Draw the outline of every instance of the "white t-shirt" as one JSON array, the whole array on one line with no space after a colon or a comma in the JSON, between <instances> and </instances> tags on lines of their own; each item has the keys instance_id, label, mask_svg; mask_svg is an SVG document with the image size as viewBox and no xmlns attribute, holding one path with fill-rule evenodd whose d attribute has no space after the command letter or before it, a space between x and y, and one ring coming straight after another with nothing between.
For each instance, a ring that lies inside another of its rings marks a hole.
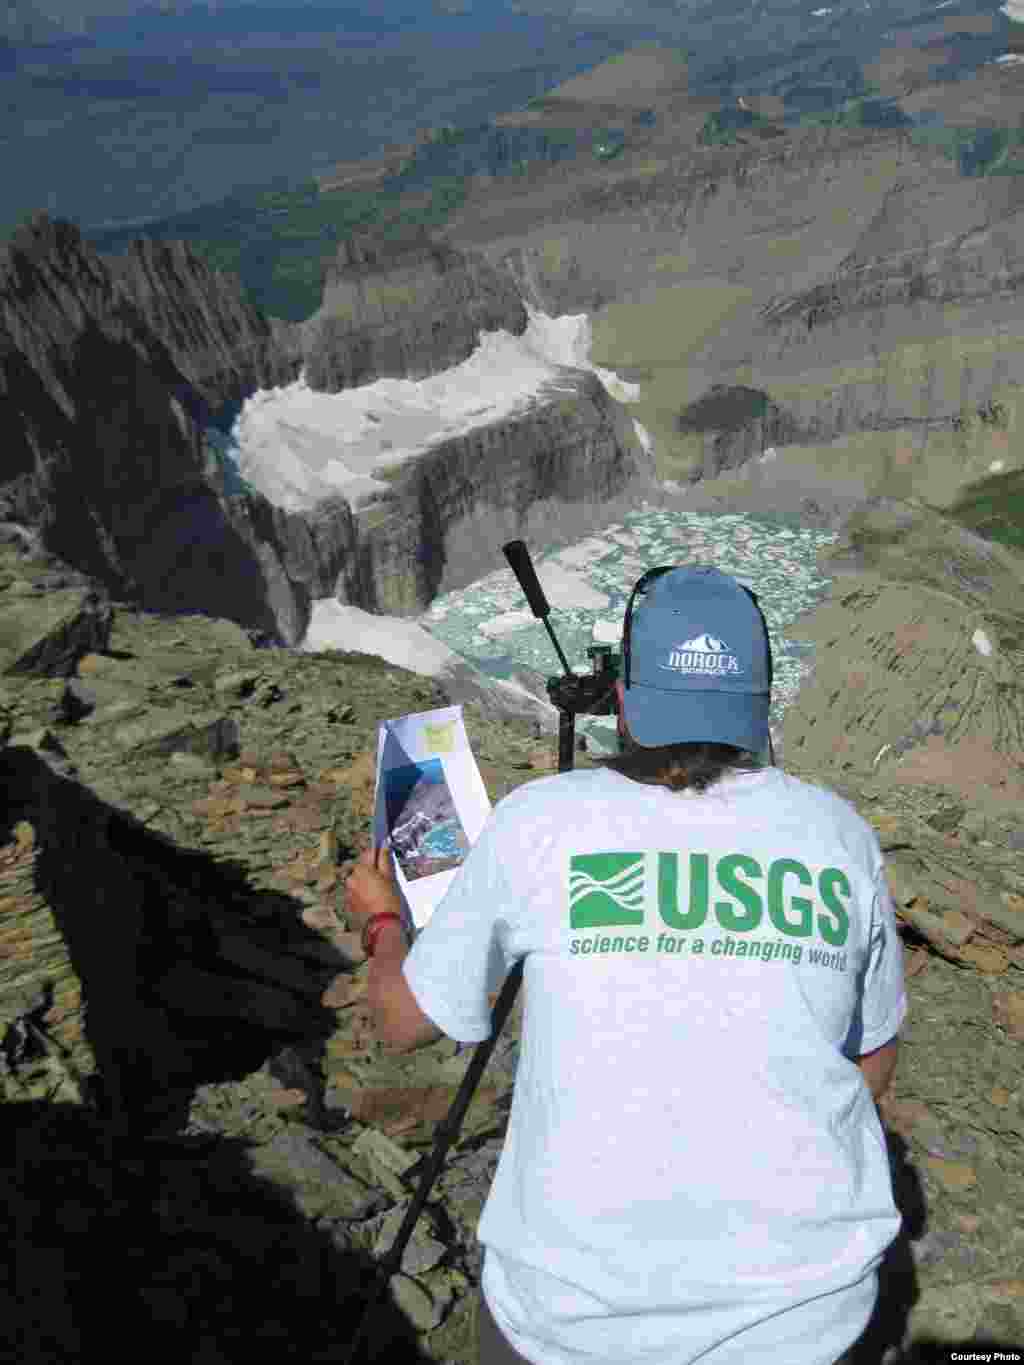
<instances>
[{"instance_id":1,"label":"white t-shirt","mask_svg":"<svg viewBox=\"0 0 1024 1365\"><path fill-rule=\"evenodd\" d=\"M829 1365L862 1333L877 1298L877 1266L899 1229L885 1142L869 1089L852 1059L893 1039L906 1013L901 949L877 838L850 803L770 767L728 777L701 794L640 784L607 769L578 770L529 782L499 802L446 894L408 953L402 970L422 1010L453 1040L476 1043L491 1035L488 996L525 955L520 1053L505 1144L477 1232L485 1250L482 1289L495 1320L516 1351L536 1365L683 1365L699 1359L703 1365Z\"/></svg>"}]
</instances>

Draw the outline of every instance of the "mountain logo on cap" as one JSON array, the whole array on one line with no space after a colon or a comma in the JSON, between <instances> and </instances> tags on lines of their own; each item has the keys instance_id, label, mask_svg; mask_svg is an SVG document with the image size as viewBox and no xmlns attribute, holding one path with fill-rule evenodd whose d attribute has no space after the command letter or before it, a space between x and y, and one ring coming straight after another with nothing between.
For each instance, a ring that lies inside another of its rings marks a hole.
<instances>
[{"instance_id":1,"label":"mountain logo on cap","mask_svg":"<svg viewBox=\"0 0 1024 1365\"><path fill-rule=\"evenodd\" d=\"M704 633L695 637L691 640L683 642L678 648L682 650L694 650L700 652L718 654L729 653L729 647L724 641L716 637Z\"/></svg>"},{"instance_id":2,"label":"mountain logo on cap","mask_svg":"<svg viewBox=\"0 0 1024 1365\"><path fill-rule=\"evenodd\" d=\"M724 676L741 673L739 661L724 640L705 632L672 647L667 661L659 666L686 675L710 675Z\"/></svg>"}]
</instances>

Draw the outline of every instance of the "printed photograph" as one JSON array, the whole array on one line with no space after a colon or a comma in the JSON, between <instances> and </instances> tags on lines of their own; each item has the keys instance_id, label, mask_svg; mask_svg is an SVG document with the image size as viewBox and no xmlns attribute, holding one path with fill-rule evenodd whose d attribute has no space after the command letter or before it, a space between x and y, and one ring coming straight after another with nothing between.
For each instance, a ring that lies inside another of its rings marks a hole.
<instances>
[{"instance_id":1,"label":"printed photograph","mask_svg":"<svg viewBox=\"0 0 1024 1365\"><path fill-rule=\"evenodd\" d=\"M406 880L413 880L458 867L468 853L470 845L456 810L440 758L431 758L421 762L387 769L383 774L387 822L392 846Z\"/></svg>"}]
</instances>

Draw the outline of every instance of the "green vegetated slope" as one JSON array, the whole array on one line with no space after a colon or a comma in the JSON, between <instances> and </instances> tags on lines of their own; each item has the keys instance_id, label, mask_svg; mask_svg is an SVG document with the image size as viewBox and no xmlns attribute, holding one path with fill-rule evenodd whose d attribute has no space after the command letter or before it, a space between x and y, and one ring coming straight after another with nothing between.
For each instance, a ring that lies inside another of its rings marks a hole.
<instances>
[{"instance_id":1,"label":"green vegetated slope","mask_svg":"<svg viewBox=\"0 0 1024 1365\"><path fill-rule=\"evenodd\" d=\"M298 189L271 188L231 196L221 202L150 224L143 230L147 237L185 240L213 268L238 274L252 301L266 314L299 322L317 310L321 301L323 260L334 256L339 243L358 229L376 227L385 234L415 225L439 230L470 194L473 174L489 175L489 165L483 160L466 172L424 175L421 163L442 149L455 153L470 132L448 126L414 152L396 173L374 186L322 190L314 179ZM589 163L617 159L626 147L627 131L606 121L595 120L580 146ZM577 141L577 131L544 128L541 157L520 156L509 159L500 167L502 176L510 178L528 176L539 162L547 166L562 145ZM139 229L90 233L90 239L103 254L118 254L139 233Z\"/></svg>"},{"instance_id":2,"label":"green vegetated slope","mask_svg":"<svg viewBox=\"0 0 1024 1365\"><path fill-rule=\"evenodd\" d=\"M677 435L674 425L679 409L698 394L691 392L687 358L732 315L751 305L751 289L721 278L690 276L683 282L672 281L676 269L685 270L691 261L683 254L678 260L658 261L665 284L658 283L632 298L607 304L593 319L591 357L596 364L612 368L642 385L640 401L630 404L630 411L646 427L659 454L659 472L666 477L686 476L684 440Z\"/></svg>"},{"instance_id":3,"label":"green vegetated slope","mask_svg":"<svg viewBox=\"0 0 1024 1365\"><path fill-rule=\"evenodd\" d=\"M1024 129L1017 127L975 128L937 125L930 127L915 128L911 134L912 140L937 146L958 163L962 172L968 175L1016 175L1024 172Z\"/></svg>"},{"instance_id":4,"label":"green vegetated slope","mask_svg":"<svg viewBox=\"0 0 1024 1365\"><path fill-rule=\"evenodd\" d=\"M314 179L300 189L270 189L231 196L220 203L162 220L143 229L147 237L184 240L213 268L239 275L251 300L266 314L298 322L315 312L321 303L323 259L333 257L338 243L359 228L376 224L385 228L395 220L396 192L383 189L321 194ZM432 227L442 224L465 196L461 179L437 180L419 203L403 205L401 221ZM90 239L103 254L119 254L140 231L136 230L90 234Z\"/></svg>"},{"instance_id":5,"label":"green vegetated slope","mask_svg":"<svg viewBox=\"0 0 1024 1365\"><path fill-rule=\"evenodd\" d=\"M996 541L1012 549L1024 552L1024 471L1019 469L990 476L969 487L946 513L961 524L988 539Z\"/></svg>"},{"instance_id":6,"label":"green vegetated slope","mask_svg":"<svg viewBox=\"0 0 1024 1365\"><path fill-rule=\"evenodd\" d=\"M969 308L946 305L935 319L936 334L929 339L903 335L893 326L888 345L844 362L823 355L819 367L804 369L795 379L765 382L765 373L754 368L753 376L788 412L829 414L837 407L864 409L865 429L847 433L828 447L811 447L822 470L831 466L837 475L856 472L870 492L901 498L918 495L947 512L958 503L963 491L1013 462L1018 433L1024 420L1024 395L1017 383L995 383L986 402L972 405L962 403L949 419L936 416L949 408L948 397L961 391L965 375L1019 371L1024 353L1024 338L1019 327L1002 326L988 334L978 331L978 319ZM889 426L882 420L886 412L902 415Z\"/></svg>"}]
</instances>

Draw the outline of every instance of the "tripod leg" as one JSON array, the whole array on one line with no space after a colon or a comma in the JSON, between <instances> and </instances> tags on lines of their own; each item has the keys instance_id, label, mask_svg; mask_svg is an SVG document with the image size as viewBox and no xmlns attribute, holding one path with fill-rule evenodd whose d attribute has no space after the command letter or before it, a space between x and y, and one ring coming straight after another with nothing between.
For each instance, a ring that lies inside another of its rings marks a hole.
<instances>
[{"instance_id":1,"label":"tripod leg","mask_svg":"<svg viewBox=\"0 0 1024 1365\"><path fill-rule=\"evenodd\" d=\"M450 1146L457 1136L467 1109L517 995L523 976L523 959L513 966L506 979L492 1013L492 1029L490 1037L478 1044L449 1113L438 1131L431 1157L423 1173L419 1187L393 1243L382 1264L345 1364L355 1365L372 1314L385 1287L400 1267L405 1248Z\"/></svg>"},{"instance_id":2,"label":"tripod leg","mask_svg":"<svg viewBox=\"0 0 1024 1365\"><path fill-rule=\"evenodd\" d=\"M421 1182L393 1245L381 1265L380 1271L344 1365L355 1365L373 1311L390 1278L400 1267L405 1248L450 1146L457 1136L470 1102L512 1007L522 981L524 963L522 959L513 966L506 979L492 1013L491 1036L478 1045L448 1115L438 1131L433 1151L421 1178ZM559 707L559 772L571 771L574 766L575 711Z\"/></svg>"},{"instance_id":3,"label":"tripod leg","mask_svg":"<svg viewBox=\"0 0 1024 1365\"><path fill-rule=\"evenodd\" d=\"M573 769L574 761L575 717L573 711L559 710L559 744L558 767L560 773Z\"/></svg>"}]
</instances>

